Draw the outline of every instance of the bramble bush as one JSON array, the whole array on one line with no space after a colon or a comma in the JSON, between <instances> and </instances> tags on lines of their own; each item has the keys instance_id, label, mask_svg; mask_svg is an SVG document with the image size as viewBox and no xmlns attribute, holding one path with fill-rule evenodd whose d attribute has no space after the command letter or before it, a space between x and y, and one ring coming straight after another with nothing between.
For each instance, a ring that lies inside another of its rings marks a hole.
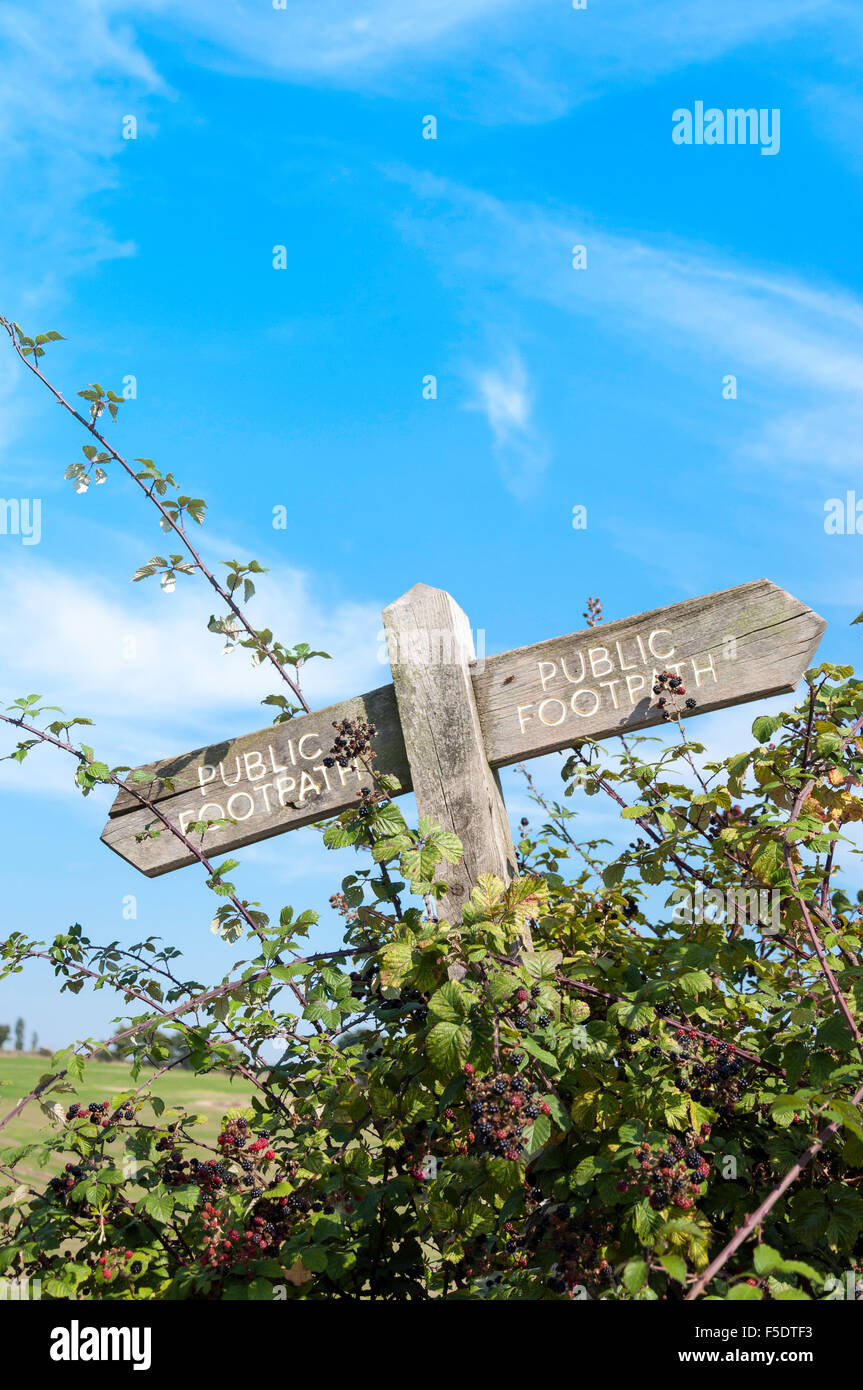
<instances>
[{"instance_id":1,"label":"bramble bush","mask_svg":"<svg viewBox=\"0 0 863 1390\"><path fill-rule=\"evenodd\" d=\"M538 813L521 824L517 878L480 877L458 921L437 920L446 867L462 853L456 838L425 819L410 828L392 797L397 787L374 771L374 726L338 726L329 757L364 767L369 780L359 805L321 828L325 845L352 864L331 901L345 923L339 949L309 949L316 913L284 907L276 919L239 895L229 877L238 861L212 862L205 851L210 823L189 828L190 842L218 902L212 926L245 956L211 989L183 976L180 951L155 939L93 943L79 924L43 943L15 930L0 944L3 977L47 958L62 990L114 988L125 1007L113 1039L82 1042L55 1055L34 1091L0 1120L2 1129L28 1104L40 1104L47 1122L39 1142L0 1149L0 1277L41 1279L43 1297L66 1299L821 1299L853 1296L861 1264L863 1153L861 903L848 889L860 799L863 685L849 668L823 664L807 673L804 700L784 714L757 716L749 751L713 762L686 727L687 704L666 676L656 680L673 738L639 737L576 745L563 768L565 798L549 803L525 773ZM135 471L96 427L122 400L92 385L88 420L48 388L94 437L72 482L115 464L140 486L179 548L141 568L149 574L201 574L228 609L209 626L278 670L291 694L267 697L282 720L306 705L299 680L310 647L284 648L250 624L235 596L262 567L231 562L222 586L185 534L205 513L148 459ZM3 718L20 739L10 756L22 761L45 743L72 759L81 792L125 779L73 738L80 725L32 695L14 701ZM253 1099L226 1114L215 1146L201 1142L198 1116L159 1097L160 1076L180 1065L241 1080ZM587 795L612 802L635 837L623 847L575 836L576 808ZM134 1083L105 1103L70 1102L86 1090L89 1061L112 1048L132 1063ZM47 386L38 362L53 334L30 339L1 319L17 352ZM153 815L152 833L171 833L142 781L127 784ZM47 1172L38 1184L16 1176L23 1161ZM284 1049L274 1065L261 1052L276 1039Z\"/></svg>"}]
</instances>

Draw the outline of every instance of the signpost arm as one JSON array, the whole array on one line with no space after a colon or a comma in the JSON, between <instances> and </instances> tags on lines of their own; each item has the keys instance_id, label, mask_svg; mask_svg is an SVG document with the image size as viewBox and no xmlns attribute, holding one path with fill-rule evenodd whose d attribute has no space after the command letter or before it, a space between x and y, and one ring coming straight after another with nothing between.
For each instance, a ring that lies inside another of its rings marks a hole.
<instances>
[{"instance_id":1,"label":"signpost arm","mask_svg":"<svg viewBox=\"0 0 863 1390\"><path fill-rule=\"evenodd\" d=\"M507 882L516 874L516 855L497 776L488 765L470 671L475 653L468 617L448 593L419 583L384 610L383 617L398 708L419 813L456 834L464 847L464 856L458 865L441 865L438 871L450 887L440 906L442 916L456 921L478 875L492 872Z\"/></svg>"}]
</instances>

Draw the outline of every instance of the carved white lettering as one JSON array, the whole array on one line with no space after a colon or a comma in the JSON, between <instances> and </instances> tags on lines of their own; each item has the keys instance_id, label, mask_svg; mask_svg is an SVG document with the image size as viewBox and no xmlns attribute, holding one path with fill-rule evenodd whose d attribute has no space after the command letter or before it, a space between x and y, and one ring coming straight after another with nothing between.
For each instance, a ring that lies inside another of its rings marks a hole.
<instances>
[{"instance_id":1,"label":"carved white lettering","mask_svg":"<svg viewBox=\"0 0 863 1390\"><path fill-rule=\"evenodd\" d=\"M549 698L540 703L538 710L538 717L543 724L554 727L561 724L564 720L566 716L566 707L563 701L555 698ZM560 710L560 718L545 717L544 710L549 706L558 706Z\"/></svg>"},{"instance_id":2,"label":"carved white lettering","mask_svg":"<svg viewBox=\"0 0 863 1390\"><path fill-rule=\"evenodd\" d=\"M574 714L584 717L589 717L598 711L600 704L600 697L599 692L590 688L587 687L574 693L570 701L570 706ZM585 695L593 698L593 706L589 709L579 709L577 702L580 697Z\"/></svg>"},{"instance_id":3,"label":"carved white lettering","mask_svg":"<svg viewBox=\"0 0 863 1390\"><path fill-rule=\"evenodd\" d=\"M254 798L249 792L241 791L233 794L229 799L227 805L227 813L229 818L239 821L246 821L254 812ZM233 804L243 799L248 802L248 809L244 814L240 814Z\"/></svg>"},{"instance_id":4,"label":"carved white lettering","mask_svg":"<svg viewBox=\"0 0 863 1390\"><path fill-rule=\"evenodd\" d=\"M651 632L648 638L648 645L651 653L655 658L665 661L673 655L675 649L673 643L666 652L658 650L656 646L656 639L663 635L671 638L673 633L668 629L659 628Z\"/></svg>"},{"instance_id":5,"label":"carved white lettering","mask_svg":"<svg viewBox=\"0 0 863 1390\"><path fill-rule=\"evenodd\" d=\"M523 713L534 708L534 701L529 704L517 706L517 715L519 720L520 732L525 733L526 723L535 716L528 714Z\"/></svg>"},{"instance_id":6,"label":"carved white lettering","mask_svg":"<svg viewBox=\"0 0 863 1390\"><path fill-rule=\"evenodd\" d=\"M553 677L556 673L557 668L555 662L546 661L538 663L540 679L543 690L547 689L547 684ZM548 672L544 675L544 667Z\"/></svg>"},{"instance_id":7,"label":"carved white lettering","mask_svg":"<svg viewBox=\"0 0 863 1390\"><path fill-rule=\"evenodd\" d=\"M574 684L578 684L585 678L586 670L583 652L578 651L577 655L580 663L580 675L576 676L571 675L567 667L565 659L561 659L561 668L567 680Z\"/></svg>"},{"instance_id":8,"label":"carved white lettering","mask_svg":"<svg viewBox=\"0 0 863 1390\"><path fill-rule=\"evenodd\" d=\"M708 665L700 668L696 663L695 659L692 660L693 671L695 679L696 687L700 686L702 682L702 678L709 673L712 675L714 682L718 680L712 653L707 654Z\"/></svg>"},{"instance_id":9,"label":"carved white lettering","mask_svg":"<svg viewBox=\"0 0 863 1390\"><path fill-rule=\"evenodd\" d=\"M613 663L608 656L607 649L604 647L590 648L588 653L592 672L594 677L609 674L613 669Z\"/></svg>"},{"instance_id":10,"label":"carved white lettering","mask_svg":"<svg viewBox=\"0 0 863 1390\"><path fill-rule=\"evenodd\" d=\"M314 752L305 752L303 746L307 740L312 739L319 740L319 735L315 733L307 733L300 738L297 744L299 755L302 759L310 761L319 758L323 757L323 751L319 746Z\"/></svg>"},{"instance_id":11,"label":"carved white lettering","mask_svg":"<svg viewBox=\"0 0 863 1390\"><path fill-rule=\"evenodd\" d=\"M243 756L246 774L246 779L250 781L257 781L267 775L267 769L262 754L256 750L249 753L245 753Z\"/></svg>"}]
</instances>

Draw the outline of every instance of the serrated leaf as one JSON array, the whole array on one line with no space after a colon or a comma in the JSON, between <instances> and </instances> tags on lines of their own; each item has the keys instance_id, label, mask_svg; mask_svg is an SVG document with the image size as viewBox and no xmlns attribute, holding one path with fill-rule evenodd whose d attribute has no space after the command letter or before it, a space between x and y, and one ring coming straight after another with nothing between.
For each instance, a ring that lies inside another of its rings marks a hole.
<instances>
[{"instance_id":1,"label":"serrated leaf","mask_svg":"<svg viewBox=\"0 0 863 1390\"><path fill-rule=\"evenodd\" d=\"M466 1026L442 1020L432 1027L426 1037L425 1044L430 1059L436 1071L443 1076L450 1076L462 1067L467 1059L471 1041L470 1031Z\"/></svg>"}]
</instances>

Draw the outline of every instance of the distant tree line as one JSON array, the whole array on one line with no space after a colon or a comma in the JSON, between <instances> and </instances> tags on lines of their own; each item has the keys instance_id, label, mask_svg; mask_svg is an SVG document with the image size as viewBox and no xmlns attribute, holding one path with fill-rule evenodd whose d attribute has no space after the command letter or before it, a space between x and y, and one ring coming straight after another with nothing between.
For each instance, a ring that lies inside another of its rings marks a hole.
<instances>
[{"instance_id":1,"label":"distant tree line","mask_svg":"<svg viewBox=\"0 0 863 1390\"><path fill-rule=\"evenodd\" d=\"M25 1020L20 1016L16 1021L14 1027L14 1049L22 1053L25 1049L24 1043L25 1037ZM12 1032L12 1028L7 1024L0 1024L0 1050L4 1047ZM34 1031L31 1035L30 1051L38 1051L38 1034Z\"/></svg>"}]
</instances>

